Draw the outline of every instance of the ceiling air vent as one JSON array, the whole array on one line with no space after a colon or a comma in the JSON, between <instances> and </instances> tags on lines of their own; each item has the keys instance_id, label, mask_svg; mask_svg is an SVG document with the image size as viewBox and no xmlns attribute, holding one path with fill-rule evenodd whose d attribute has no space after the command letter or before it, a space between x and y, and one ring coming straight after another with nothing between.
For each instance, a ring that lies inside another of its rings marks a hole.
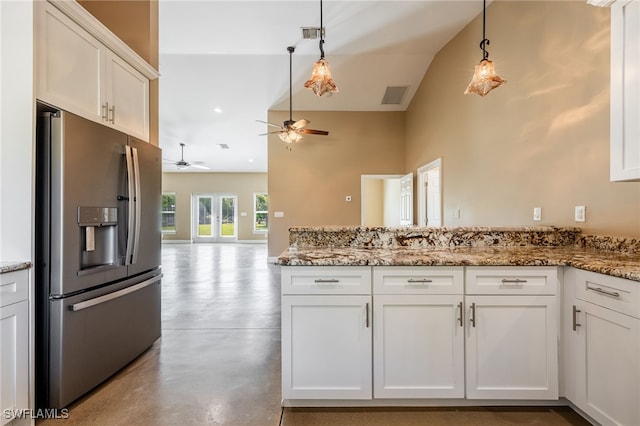
<instances>
[{"instance_id":1,"label":"ceiling air vent","mask_svg":"<svg viewBox=\"0 0 640 426\"><path fill-rule=\"evenodd\" d=\"M401 104L404 97L409 86L388 86L385 92L381 104L397 105Z\"/></svg>"},{"instance_id":2,"label":"ceiling air vent","mask_svg":"<svg viewBox=\"0 0 640 426\"><path fill-rule=\"evenodd\" d=\"M217 144L220 149L229 149L229 148L228 144L222 143L218 144Z\"/></svg>"},{"instance_id":3,"label":"ceiling air vent","mask_svg":"<svg viewBox=\"0 0 640 426\"><path fill-rule=\"evenodd\" d=\"M320 38L320 27L301 27L302 31L303 39L316 39ZM323 31L323 35L326 35L326 31L324 29Z\"/></svg>"}]
</instances>

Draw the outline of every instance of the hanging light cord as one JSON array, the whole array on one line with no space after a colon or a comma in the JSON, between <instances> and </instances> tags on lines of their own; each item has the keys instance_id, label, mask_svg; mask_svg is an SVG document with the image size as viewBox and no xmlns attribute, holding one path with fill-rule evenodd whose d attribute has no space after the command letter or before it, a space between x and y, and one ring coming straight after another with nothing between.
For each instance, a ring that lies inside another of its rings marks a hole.
<instances>
[{"instance_id":1,"label":"hanging light cord","mask_svg":"<svg viewBox=\"0 0 640 426\"><path fill-rule=\"evenodd\" d=\"M323 5L322 0L320 0L320 13L321 17L320 22L320 36L319 47L321 54L320 59L324 59L324 51L323 46L324 42L323 33Z\"/></svg>"},{"instance_id":2,"label":"hanging light cord","mask_svg":"<svg viewBox=\"0 0 640 426\"><path fill-rule=\"evenodd\" d=\"M483 38L481 42L480 43L480 48L482 49L483 53L483 60L487 60L489 56L489 54L487 50L486 51L486 46L490 44L490 40L486 38L485 30L486 26L486 0L483 0Z\"/></svg>"}]
</instances>

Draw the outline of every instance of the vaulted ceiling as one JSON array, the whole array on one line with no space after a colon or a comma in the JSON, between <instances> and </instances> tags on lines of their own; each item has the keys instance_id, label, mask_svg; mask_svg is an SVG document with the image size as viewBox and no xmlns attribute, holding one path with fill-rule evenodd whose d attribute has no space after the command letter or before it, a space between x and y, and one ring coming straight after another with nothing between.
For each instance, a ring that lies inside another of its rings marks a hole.
<instances>
[{"instance_id":1,"label":"vaulted ceiling","mask_svg":"<svg viewBox=\"0 0 640 426\"><path fill-rule=\"evenodd\" d=\"M323 23L326 29L325 54L340 92L329 96L317 97L303 85L319 55L318 40L303 39L301 27L320 27L320 0L276 1L160 0L160 144L167 159L180 160L180 142L185 144L184 160L203 163L209 170L187 168L186 172L267 172L267 136L257 136L268 128L255 120L267 120L267 110L289 110L289 61L287 45L297 48L293 56L293 109L329 111L403 111L407 108L435 54L482 10L482 0L408 1L380 1L364 0L342 1L324 0ZM387 86L408 86L407 93L399 105L382 105L381 101ZM164 164L164 171L177 171L176 165ZM221 149L218 144L226 144L228 149Z\"/></svg>"}]
</instances>

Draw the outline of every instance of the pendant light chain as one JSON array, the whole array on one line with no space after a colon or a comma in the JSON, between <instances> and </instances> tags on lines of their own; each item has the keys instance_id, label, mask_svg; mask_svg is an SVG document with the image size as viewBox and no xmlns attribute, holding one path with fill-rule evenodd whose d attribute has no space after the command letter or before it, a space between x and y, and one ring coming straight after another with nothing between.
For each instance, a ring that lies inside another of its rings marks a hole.
<instances>
[{"instance_id":1,"label":"pendant light chain","mask_svg":"<svg viewBox=\"0 0 640 426\"><path fill-rule=\"evenodd\" d=\"M319 46L321 54L320 59L324 59L324 51L323 46L324 42L323 33L323 4L322 0L320 0L320 39Z\"/></svg>"},{"instance_id":2,"label":"pendant light chain","mask_svg":"<svg viewBox=\"0 0 640 426\"><path fill-rule=\"evenodd\" d=\"M480 43L480 48L482 49L483 53L483 60L484 60L488 59L489 55L489 54L486 49L486 45L489 45L490 43L489 39L486 38L486 34L485 30L486 26L486 0L483 0L483 33L482 40Z\"/></svg>"}]
</instances>

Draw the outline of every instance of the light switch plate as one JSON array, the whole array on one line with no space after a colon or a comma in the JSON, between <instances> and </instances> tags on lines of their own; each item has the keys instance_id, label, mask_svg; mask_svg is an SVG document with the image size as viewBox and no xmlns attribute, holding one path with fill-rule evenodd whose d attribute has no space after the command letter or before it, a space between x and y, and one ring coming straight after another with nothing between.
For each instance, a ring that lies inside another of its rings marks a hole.
<instances>
[{"instance_id":1,"label":"light switch plate","mask_svg":"<svg viewBox=\"0 0 640 426\"><path fill-rule=\"evenodd\" d=\"M574 218L576 222L585 222L586 220L586 207L584 206L575 206L575 213Z\"/></svg>"},{"instance_id":2,"label":"light switch plate","mask_svg":"<svg viewBox=\"0 0 640 426\"><path fill-rule=\"evenodd\" d=\"M533 212L533 220L536 221L541 221L541 208L539 207L534 207Z\"/></svg>"},{"instance_id":3,"label":"light switch plate","mask_svg":"<svg viewBox=\"0 0 640 426\"><path fill-rule=\"evenodd\" d=\"M277 211L275 212L274 213L274 217L279 218L283 218L284 216L284 212Z\"/></svg>"}]
</instances>

